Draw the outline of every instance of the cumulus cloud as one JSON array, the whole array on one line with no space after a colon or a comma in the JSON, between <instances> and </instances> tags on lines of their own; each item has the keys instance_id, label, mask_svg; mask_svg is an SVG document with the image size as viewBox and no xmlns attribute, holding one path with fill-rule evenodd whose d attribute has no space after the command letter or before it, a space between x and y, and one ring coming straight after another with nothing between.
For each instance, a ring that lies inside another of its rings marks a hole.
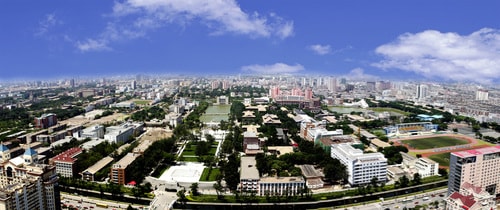
<instances>
[{"instance_id":1,"label":"cumulus cloud","mask_svg":"<svg viewBox=\"0 0 500 210\"><path fill-rule=\"evenodd\" d=\"M106 41L104 40L100 40L88 39L84 41L79 41L76 43L76 47L82 52L95 51L107 51L112 49L108 46Z\"/></svg>"},{"instance_id":2,"label":"cumulus cloud","mask_svg":"<svg viewBox=\"0 0 500 210\"><path fill-rule=\"evenodd\" d=\"M114 25L114 32L120 36L125 35L122 39L132 39L142 37L148 32L155 29L163 27L169 24L178 24L182 26L187 26L193 22L197 22L205 26L211 30L210 35L232 34L243 35L255 38L266 37L264 38L276 37L280 39L284 39L293 35L294 26L292 21L288 21L280 17L273 13L267 15L263 15L256 12L249 13L242 10L235 0L126 0L122 2L115 2L112 14L107 16L114 19L107 24ZM103 33L99 35L99 39L106 39L108 43L115 41L109 34L109 27Z\"/></svg>"},{"instance_id":3,"label":"cumulus cloud","mask_svg":"<svg viewBox=\"0 0 500 210\"><path fill-rule=\"evenodd\" d=\"M384 59L371 65L384 69L400 69L406 71L411 71L429 78L438 78L456 81L472 81L480 83L489 83L500 78L500 31L496 29L484 28L467 35L462 35L455 33L444 33L433 30L429 30L414 34L410 33L406 33L400 36L396 40L391 43L385 44L376 48L375 52L383 56Z\"/></svg>"},{"instance_id":4,"label":"cumulus cloud","mask_svg":"<svg viewBox=\"0 0 500 210\"><path fill-rule=\"evenodd\" d=\"M329 45L323 45L317 44L315 45L310 45L308 48L317 54L322 55L323 55L327 54L331 52L331 46Z\"/></svg>"},{"instance_id":5,"label":"cumulus cloud","mask_svg":"<svg viewBox=\"0 0 500 210\"><path fill-rule=\"evenodd\" d=\"M357 80L368 81L378 80L379 78L378 76L367 74L365 74L363 69L361 68L354 68L356 69L352 69L345 77L349 78L353 80Z\"/></svg>"},{"instance_id":6,"label":"cumulus cloud","mask_svg":"<svg viewBox=\"0 0 500 210\"><path fill-rule=\"evenodd\" d=\"M257 64L240 67L242 71L248 71L258 73L267 74L271 74L292 73L296 73L296 72L304 70L305 68L301 65L300 64L290 65L282 63L274 63L276 64L266 65L259 65Z\"/></svg>"},{"instance_id":7,"label":"cumulus cloud","mask_svg":"<svg viewBox=\"0 0 500 210\"><path fill-rule=\"evenodd\" d=\"M63 24L61 23L63 22L57 19L55 14L53 13L45 15L45 17L38 23L38 27L36 30L35 35L38 36L42 36L48 33L50 29L59 24Z\"/></svg>"}]
</instances>

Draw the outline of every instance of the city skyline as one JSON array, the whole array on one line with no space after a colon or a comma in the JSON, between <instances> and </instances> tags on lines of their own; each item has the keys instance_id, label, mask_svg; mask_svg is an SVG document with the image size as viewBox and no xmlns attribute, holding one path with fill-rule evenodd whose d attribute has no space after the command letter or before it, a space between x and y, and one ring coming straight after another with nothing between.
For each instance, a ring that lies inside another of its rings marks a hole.
<instances>
[{"instance_id":1,"label":"city skyline","mask_svg":"<svg viewBox=\"0 0 500 210\"><path fill-rule=\"evenodd\" d=\"M32 6L26 9L24 1L3 2L0 8L0 20L4 33L0 33L0 68L2 72L0 80L68 78L80 76L101 76L147 74L192 74L199 75L222 74L317 74L339 76L368 80L383 79L400 79L472 82L484 84L496 84L500 78L500 27L497 21L500 15L494 11L500 4L490 0L480 5L466 1L429 1L409 2L387 1L380 3L349 1L286 2L246 1L223 0L219 1L183 1L125 0L104 3L99 1L73 2L58 1L48 2L29 2Z\"/></svg>"}]
</instances>

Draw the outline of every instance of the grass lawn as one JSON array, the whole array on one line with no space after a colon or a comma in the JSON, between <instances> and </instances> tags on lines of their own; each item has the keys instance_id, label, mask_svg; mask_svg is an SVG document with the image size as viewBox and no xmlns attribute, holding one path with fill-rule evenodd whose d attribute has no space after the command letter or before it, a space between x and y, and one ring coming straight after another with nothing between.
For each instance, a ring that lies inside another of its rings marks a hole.
<instances>
[{"instance_id":1,"label":"grass lawn","mask_svg":"<svg viewBox=\"0 0 500 210\"><path fill-rule=\"evenodd\" d=\"M450 159L449 161L450 156L450 152L446 152L448 153L444 153L432 155L428 157L430 159L435 161L439 163L440 166L444 166L448 167L449 165Z\"/></svg>"},{"instance_id":2,"label":"grass lawn","mask_svg":"<svg viewBox=\"0 0 500 210\"><path fill-rule=\"evenodd\" d=\"M216 178L219 173L220 175L220 169L216 168L212 168L211 172L209 174L209 168L205 168L200 178L200 181L216 181Z\"/></svg>"},{"instance_id":3,"label":"grass lawn","mask_svg":"<svg viewBox=\"0 0 500 210\"><path fill-rule=\"evenodd\" d=\"M186 150L185 148L182 154L183 155L191 156L195 156L196 154L195 155L195 150L193 149L189 149L189 151L186 147Z\"/></svg>"},{"instance_id":4,"label":"grass lawn","mask_svg":"<svg viewBox=\"0 0 500 210\"><path fill-rule=\"evenodd\" d=\"M190 162L199 162L197 157L182 157L181 161Z\"/></svg>"},{"instance_id":5,"label":"grass lawn","mask_svg":"<svg viewBox=\"0 0 500 210\"><path fill-rule=\"evenodd\" d=\"M421 139L405 140L402 141L403 144L406 144L415 149L419 149L419 150L436 148L452 146L468 144L468 141L460 139L458 139L446 136L440 136L438 137L425 138Z\"/></svg>"},{"instance_id":6,"label":"grass lawn","mask_svg":"<svg viewBox=\"0 0 500 210\"><path fill-rule=\"evenodd\" d=\"M209 151L208 154L211 155L215 155L217 148L216 147L212 147Z\"/></svg>"}]
</instances>

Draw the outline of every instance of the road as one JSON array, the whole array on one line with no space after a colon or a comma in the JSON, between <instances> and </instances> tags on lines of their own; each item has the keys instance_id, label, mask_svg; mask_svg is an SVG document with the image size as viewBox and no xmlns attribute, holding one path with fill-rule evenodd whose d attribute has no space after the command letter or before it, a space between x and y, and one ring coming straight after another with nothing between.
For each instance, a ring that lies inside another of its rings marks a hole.
<instances>
[{"instance_id":1,"label":"road","mask_svg":"<svg viewBox=\"0 0 500 210\"><path fill-rule=\"evenodd\" d=\"M446 195L447 189L442 189L415 195L394 199L373 203L367 204L363 204L346 208L341 208L339 209L358 210L385 210L387 209L394 210L406 208L413 208L417 205L427 205L430 207L435 205L430 205L436 201L440 202L437 209L444 209L444 200Z\"/></svg>"},{"instance_id":2,"label":"road","mask_svg":"<svg viewBox=\"0 0 500 210\"><path fill-rule=\"evenodd\" d=\"M127 208L129 204L125 203L107 200L102 200L97 198L89 197L78 195L63 193L61 193L61 204L64 205L69 206L71 205L80 209L86 209L85 207L87 207L87 209L92 209L98 210L105 209L125 209ZM139 209L146 207L147 206L142 205L132 204L132 207ZM104 208L98 207L94 204L99 203L108 205L108 208Z\"/></svg>"}]
</instances>

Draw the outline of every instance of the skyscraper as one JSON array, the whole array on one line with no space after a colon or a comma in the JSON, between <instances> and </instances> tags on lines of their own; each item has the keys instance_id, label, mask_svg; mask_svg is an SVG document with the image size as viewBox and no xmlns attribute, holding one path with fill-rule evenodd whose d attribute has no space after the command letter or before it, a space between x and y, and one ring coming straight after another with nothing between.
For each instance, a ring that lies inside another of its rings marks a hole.
<instances>
[{"instance_id":1,"label":"skyscraper","mask_svg":"<svg viewBox=\"0 0 500 210\"><path fill-rule=\"evenodd\" d=\"M476 92L476 100L485 101L487 101L489 99L489 95L488 90L482 89L478 89Z\"/></svg>"},{"instance_id":2,"label":"skyscraper","mask_svg":"<svg viewBox=\"0 0 500 210\"><path fill-rule=\"evenodd\" d=\"M327 87L329 91L335 93L337 88L337 82L336 78L332 77L331 76L328 80Z\"/></svg>"},{"instance_id":3,"label":"skyscraper","mask_svg":"<svg viewBox=\"0 0 500 210\"><path fill-rule=\"evenodd\" d=\"M426 98L428 94L428 87L427 85L419 84L418 86L417 84L416 97L419 100Z\"/></svg>"},{"instance_id":4,"label":"skyscraper","mask_svg":"<svg viewBox=\"0 0 500 210\"><path fill-rule=\"evenodd\" d=\"M480 187L491 194L500 194L500 145L495 146L457 152L450 153L450 166L448 186L448 195L449 195L460 190L460 186L465 182L467 182Z\"/></svg>"}]
</instances>

